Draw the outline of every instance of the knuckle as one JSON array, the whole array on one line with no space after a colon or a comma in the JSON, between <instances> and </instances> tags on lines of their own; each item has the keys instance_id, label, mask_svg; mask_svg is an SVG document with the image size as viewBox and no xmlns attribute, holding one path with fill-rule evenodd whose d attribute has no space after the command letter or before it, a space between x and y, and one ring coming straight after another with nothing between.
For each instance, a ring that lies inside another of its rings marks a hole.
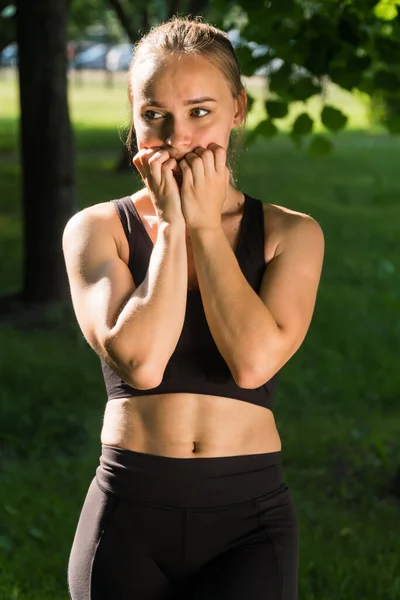
<instances>
[{"instance_id":1,"label":"knuckle","mask_svg":"<svg viewBox=\"0 0 400 600\"><path fill-rule=\"evenodd\" d=\"M148 160L148 164L152 164L156 162L160 157L160 153L158 152L157 152L151 156L150 157Z\"/></svg>"}]
</instances>

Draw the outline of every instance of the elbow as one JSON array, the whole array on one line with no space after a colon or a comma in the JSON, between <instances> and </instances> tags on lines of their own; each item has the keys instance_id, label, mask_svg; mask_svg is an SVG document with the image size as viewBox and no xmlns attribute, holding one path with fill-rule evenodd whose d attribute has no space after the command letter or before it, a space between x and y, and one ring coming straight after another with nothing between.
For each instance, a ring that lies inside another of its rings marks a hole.
<instances>
[{"instance_id":1,"label":"elbow","mask_svg":"<svg viewBox=\"0 0 400 600\"><path fill-rule=\"evenodd\" d=\"M244 367L237 369L233 375L235 382L239 387L246 389L257 389L263 385L271 378L270 369L267 371L264 364L262 368L257 369L253 367L245 369Z\"/></svg>"},{"instance_id":2,"label":"elbow","mask_svg":"<svg viewBox=\"0 0 400 600\"><path fill-rule=\"evenodd\" d=\"M255 389L261 386L265 381L261 381L255 377L253 373L240 372L234 376L235 383L241 388L246 389Z\"/></svg>"},{"instance_id":3,"label":"elbow","mask_svg":"<svg viewBox=\"0 0 400 600\"><path fill-rule=\"evenodd\" d=\"M128 369L130 382L126 382L136 389L141 390L150 390L156 388L161 384L163 378L162 374L160 377L159 371L153 368L148 365L142 365L132 369L133 368Z\"/></svg>"},{"instance_id":4,"label":"elbow","mask_svg":"<svg viewBox=\"0 0 400 600\"><path fill-rule=\"evenodd\" d=\"M116 348L115 339L110 337L104 341L103 350L104 358L113 370L120 376L123 381L132 387L139 390L149 390L157 387L161 384L163 377L163 373L157 368L148 362L142 362L122 351L121 348Z\"/></svg>"},{"instance_id":5,"label":"elbow","mask_svg":"<svg viewBox=\"0 0 400 600\"><path fill-rule=\"evenodd\" d=\"M130 360L125 361L122 363L121 361L117 362L114 359L113 363L118 367L114 369L124 382L133 388L139 390L150 390L158 387L161 384L163 376L159 374L159 370L153 368L149 365L135 365L134 361Z\"/></svg>"}]
</instances>

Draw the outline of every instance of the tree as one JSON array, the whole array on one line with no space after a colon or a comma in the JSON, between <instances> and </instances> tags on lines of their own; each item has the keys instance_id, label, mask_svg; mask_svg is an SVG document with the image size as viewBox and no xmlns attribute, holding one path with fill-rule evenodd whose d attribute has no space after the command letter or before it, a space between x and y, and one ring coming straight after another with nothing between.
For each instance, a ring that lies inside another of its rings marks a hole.
<instances>
[{"instance_id":1,"label":"tree","mask_svg":"<svg viewBox=\"0 0 400 600\"><path fill-rule=\"evenodd\" d=\"M36 3L29 0L18 0L16 18L17 41L19 49L19 76L21 113L20 130L20 152L22 168L22 186L24 257L24 278L21 299L27 303L45 303L68 298L69 293L61 244L62 232L66 222L76 209L75 170L72 134L67 103L66 48L67 0L42 0Z\"/></svg>"}]
</instances>

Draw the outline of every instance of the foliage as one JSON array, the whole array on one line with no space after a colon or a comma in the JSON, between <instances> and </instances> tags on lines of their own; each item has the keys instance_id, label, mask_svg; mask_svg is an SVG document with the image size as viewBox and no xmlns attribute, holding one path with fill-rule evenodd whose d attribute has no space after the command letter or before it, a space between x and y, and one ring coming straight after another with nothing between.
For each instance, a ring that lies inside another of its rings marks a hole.
<instances>
[{"instance_id":1,"label":"foliage","mask_svg":"<svg viewBox=\"0 0 400 600\"><path fill-rule=\"evenodd\" d=\"M217 25L223 28L238 26L243 40L250 40L266 47L264 55L254 57L246 45L238 48L238 55L244 74L250 76L263 67L269 78L269 96L266 102L267 121L258 127L257 134L268 138L279 131L279 122L286 114L285 106L296 101L305 101L316 94L324 94L324 86L327 79L349 91L358 90L382 99L384 103L393 103L400 107L400 19L398 15L399 0L341 0L265 0L259 3L252 0L239 0L239 5L220 0L212 0L210 13ZM331 132L336 132L346 127L347 119L344 113L328 104L321 108L320 119ZM307 138L313 129L305 115L293 122L293 140L298 141L300 136ZM390 133L398 133L399 127L400 109L398 114L388 114L384 122ZM319 147L324 154L328 149L328 145L319 141L311 141L310 150L314 155ZM247 142L251 142L255 139L252 133Z\"/></svg>"}]
</instances>

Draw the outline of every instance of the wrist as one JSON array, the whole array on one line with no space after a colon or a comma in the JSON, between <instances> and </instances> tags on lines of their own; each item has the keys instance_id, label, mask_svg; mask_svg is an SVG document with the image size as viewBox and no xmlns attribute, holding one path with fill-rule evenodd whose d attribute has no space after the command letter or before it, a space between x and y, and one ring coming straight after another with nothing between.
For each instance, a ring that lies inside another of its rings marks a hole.
<instances>
[{"instance_id":1,"label":"wrist","mask_svg":"<svg viewBox=\"0 0 400 600\"><path fill-rule=\"evenodd\" d=\"M186 231L184 220L183 222L173 221L168 221L159 219L158 224L158 235L164 235L176 237L185 237Z\"/></svg>"},{"instance_id":2,"label":"wrist","mask_svg":"<svg viewBox=\"0 0 400 600\"><path fill-rule=\"evenodd\" d=\"M193 240L204 241L212 239L217 238L222 234L225 235L222 226L204 226L202 227L188 227L187 230L188 236Z\"/></svg>"}]
</instances>

